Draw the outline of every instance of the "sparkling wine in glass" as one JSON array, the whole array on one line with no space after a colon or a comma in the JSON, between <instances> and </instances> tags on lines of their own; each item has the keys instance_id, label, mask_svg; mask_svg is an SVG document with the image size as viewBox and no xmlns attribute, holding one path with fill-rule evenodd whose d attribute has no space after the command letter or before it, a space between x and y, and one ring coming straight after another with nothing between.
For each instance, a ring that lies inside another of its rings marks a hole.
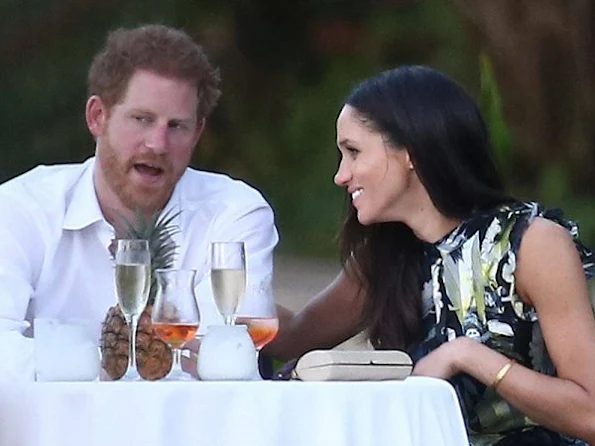
<instances>
[{"instance_id":1,"label":"sparkling wine in glass","mask_svg":"<svg viewBox=\"0 0 595 446\"><path fill-rule=\"evenodd\" d=\"M173 363L171 371L164 379L169 380L190 380L194 379L191 375L183 371L181 367L181 349L188 341L192 339L198 330L200 321L200 314L194 291L196 270L159 269L155 271L158 284L158 289L152 310L151 319L155 334L172 348L173 356Z\"/></svg>"},{"instance_id":2,"label":"sparkling wine in glass","mask_svg":"<svg viewBox=\"0 0 595 446\"><path fill-rule=\"evenodd\" d=\"M245 292L246 277L245 258L245 247L243 242L215 242L211 244L211 283L214 297L219 311L223 317L226 325L232 325L234 322L234 315L242 300Z\"/></svg>"},{"instance_id":3,"label":"sparkling wine in glass","mask_svg":"<svg viewBox=\"0 0 595 446\"><path fill-rule=\"evenodd\" d=\"M147 240L129 239L121 239L117 241L115 256L115 283L119 306L128 324L129 336L129 361L127 370L121 380L129 381L141 379L136 367L136 332L139 319L147 303L151 281L149 244Z\"/></svg>"},{"instance_id":4,"label":"sparkling wine in glass","mask_svg":"<svg viewBox=\"0 0 595 446\"><path fill-rule=\"evenodd\" d=\"M259 351L276 337L279 327L279 323L278 318L273 316L261 317L237 315L235 319L235 325L247 325L247 330L255 345L255 348Z\"/></svg>"},{"instance_id":5,"label":"sparkling wine in glass","mask_svg":"<svg viewBox=\"0 0 595 446\"><path fill-rule=\"evenodd\" d=\"M236 314L235 321L236 325L246 325L248 332L254 343L257 353L257 358L261 349L276 337L279 327L279 321L277 315L272 283L272 276L267 276L260 281L249 287L246 291L244 299Z\"/></svg>"}]
</instances>

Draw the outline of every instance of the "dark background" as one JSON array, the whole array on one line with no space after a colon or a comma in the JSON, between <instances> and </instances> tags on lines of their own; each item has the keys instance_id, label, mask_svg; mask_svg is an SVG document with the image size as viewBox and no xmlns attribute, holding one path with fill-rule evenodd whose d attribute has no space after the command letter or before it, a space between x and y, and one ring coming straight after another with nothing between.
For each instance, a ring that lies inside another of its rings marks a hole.
<instances>
[{"instance_id":1,"label":"dark background","mask_svg":"<svg viewBox=\"0 0 595 446\"><path fill-rule=\"evenodd\" d=\"M178 0L174 1L136 0L3 0L0 6L0 151L0 182L40 164L80 161L93 154L94 145L84 123L86 69L111 28L157 22L183 28L205 46L212 60L221 69L223 96L193 157L194 167L226 172L243 179L261 190L274 207L281 236L280 253L324 257L336 256L335 236L343 210L343 192L332 183L337 161L335 142L335 119L343 97L358 80L399 64L427 64L444 71L464 85L479 100L491 129L498 161L509 187L517 196L561 207L581 225L582 239L595 245L595 6L591 0L317 0L287 2L276 0Z\"/></svg>"}]
</instances>

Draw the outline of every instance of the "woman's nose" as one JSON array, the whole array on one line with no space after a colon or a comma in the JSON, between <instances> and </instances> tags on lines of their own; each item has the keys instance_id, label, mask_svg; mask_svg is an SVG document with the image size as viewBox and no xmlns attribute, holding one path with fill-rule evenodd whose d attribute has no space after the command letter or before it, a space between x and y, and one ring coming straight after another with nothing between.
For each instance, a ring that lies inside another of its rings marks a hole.
<instances>
[{"instance_id":1,"label":"woman's nose","mask_svg":"<svg viewBox=\"0 0 595 446\"><path fill-rule=\"evenodd\" d=\"M345 166L345 164L342 160L339 165L338 169L334 177L334 183L338 186L346 186L351 176L349 169Z\"/></svg>"}]
</instances>

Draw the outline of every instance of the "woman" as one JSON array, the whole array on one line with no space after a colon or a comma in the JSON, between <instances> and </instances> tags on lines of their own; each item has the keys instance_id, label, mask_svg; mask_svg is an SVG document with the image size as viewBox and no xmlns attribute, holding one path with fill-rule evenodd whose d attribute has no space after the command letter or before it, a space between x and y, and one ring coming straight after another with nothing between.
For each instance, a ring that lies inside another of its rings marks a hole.
<instances>
[{"instance_id":1,"label":"woman","mask_svg":"<svg viewBox=\"0 0 595 446\"><path fill-rule=\"evenodd\" d=\"M507 195L490 156L488 132L476 104L464 90L444 75L426 67L403 67L387 71L356 86L345 102L337 120L337 143L341 157L334 183L347 189L349 206L340 237L343 271L333 283L296 315L283 314L281 336L267 349L270 354L286 358L296 357L313 348L331 347L365 328L375 348L408 350L415 362L413 374L449 379L458 391L472 444L522 445L585 444L569 437L595 442L595 324L586 281L593 275L593 254L576 240L576 227L557 212L545 210L535 203L523 203Z\"/></svg>"}]
</instances>

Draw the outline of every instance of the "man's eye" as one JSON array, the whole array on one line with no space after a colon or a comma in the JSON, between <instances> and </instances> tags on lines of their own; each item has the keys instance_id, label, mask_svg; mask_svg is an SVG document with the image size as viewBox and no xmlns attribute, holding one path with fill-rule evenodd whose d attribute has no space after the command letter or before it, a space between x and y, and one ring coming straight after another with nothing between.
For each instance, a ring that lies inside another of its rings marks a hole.
<instances>
[{"instance_id":1,"label":"man's eye","mask_svg":"<svg viewBox=\"0 0 595 446\"><path fill-rule=\"evenodd\" d=\"M149 117L145 116L134 116L134 118L137 122L142 123L150 123L151 121Z\"/></svg>"},{"instance_id":2,"label":"man's eye","mask_svg":"<svg viewBox=\"0 0 595 446\"><path fill-rule=\"evenodd\" d=\"M181 123L170 123L169 127L176 130L186 130L187 128L187 126L185 124Z\"/></svg>"}]
</instances>

